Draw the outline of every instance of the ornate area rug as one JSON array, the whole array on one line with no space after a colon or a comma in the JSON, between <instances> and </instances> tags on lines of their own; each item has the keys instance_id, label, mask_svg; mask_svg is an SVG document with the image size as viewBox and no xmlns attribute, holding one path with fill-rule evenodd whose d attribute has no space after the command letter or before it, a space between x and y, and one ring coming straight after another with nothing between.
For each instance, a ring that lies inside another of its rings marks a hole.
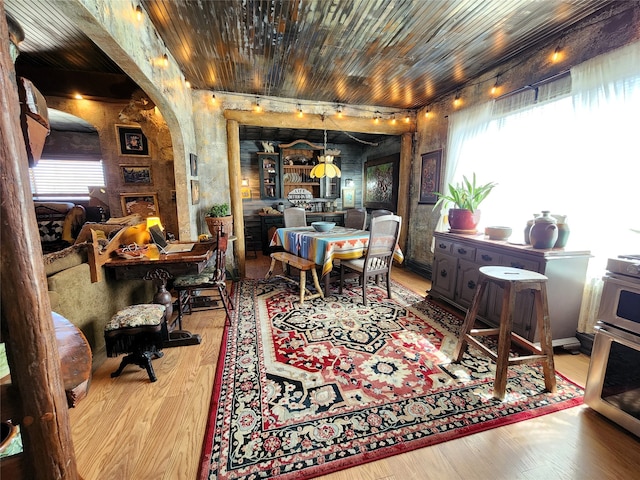
<instances>
[{"instance_id":1,"label":"ornate area rug","mask_svg":"<svg viewBox=\"0 0 640 480\"><path fill-rule=\"evenodd\" d=\"M235 313L221 350L201 464L201 479L275 478L305 479L581 404L583 390L558 375L558 393L545 393L542 369L536 365L510 366L506 400L499 402L492 397L494 365L472 348L459 364L450 361L463 320L434 304L394 283L392 300L387 299L385 288L368 287L370 307L360 305L361 291L359 287L299 305L296 287L277 280L246 280L234 285Z\"/></svg>"}]
</instances>

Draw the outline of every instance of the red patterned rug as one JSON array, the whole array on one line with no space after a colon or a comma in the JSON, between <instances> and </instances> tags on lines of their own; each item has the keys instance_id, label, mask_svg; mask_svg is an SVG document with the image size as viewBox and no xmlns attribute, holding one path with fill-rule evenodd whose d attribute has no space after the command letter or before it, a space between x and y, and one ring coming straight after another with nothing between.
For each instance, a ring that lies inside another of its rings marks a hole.
<instances>
[{"instance_id":1,"label":"red patterned rug","mask_svg":"<svg viewBox=\"0 0 640 480\"><path fill-rule=\"evenodd\" d=\"M235 314L222 346L204 445L200 478L222 480L244 478L305 479L582 404L583 390L558 375L558 393L545 393L542 369L535 365L510 366L506 400L502 402L492 399L493 365L471 348L459 364L450 361L462 320L433 303L395 284L391 301L383 288L368 288L370 307L362 306L360 288L298 305L298 293L284 282L249 280L234 285Z\"/></svg>"}]
</instances>

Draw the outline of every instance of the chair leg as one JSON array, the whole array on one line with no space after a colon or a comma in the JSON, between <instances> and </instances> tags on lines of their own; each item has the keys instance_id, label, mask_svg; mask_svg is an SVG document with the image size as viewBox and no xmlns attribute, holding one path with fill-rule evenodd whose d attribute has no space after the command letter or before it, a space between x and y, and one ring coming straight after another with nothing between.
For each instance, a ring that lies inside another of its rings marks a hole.
<instances>
[{"instance_id":1,"label":"chair leg","mask_svg":"<svg viewBox=\"0 0 640 480\"><path fill-rule=\"evenodd\" d=\"M504 292L500 322L498 345L493 397L499 400L503 400L506 392L507 375L507 371L509 363L509 354L512 337L512 332L513 318L515 307L515 301L516 293L510 282L505 282L504 288Z\"/></svg>"},{"instance_id":2,"label":"chair leg","mask_svg":"<svg viewBox=\"0 0 640 480\"><path fill-rule=\"evenodd\" d=\"M473 327L475 322L483 294L487 286L487 282L481 279L479 282L470 307L467 311L463 325L459 333L459 337L453 356L456 362L460 361L466 349L467 341L467 336Z\"/></svg>"},{"instance_id":3,"label":"chair leg","mask_svg":"<svg viewBox=\"0 0 640 480\"><path fill-rule=\"evenodd\" d=\"M360 280L362 288L363 299L363 303L366 308L367 305L367 299L366 292L367 282L367 278L365 278L364 273L360 276Z\"/></svg>"},{"instance_id":4,"label":"chair leg","mask_svg":"<svg viewBox=\"0 0 640 480\"><path fill-rule=\"evenodd\" d=\"M548 303L546 291L546 287L543 283L538 290L534 292L535 307L537 318L537 328L540 333L540 348L542 352L546 357L543 363L543 369L545 384L545 388L552 393L556 391L556 383L554 359L552 340L552 335L548 310Z\"/></svg>"},{"instance_id":5,"label":"chair leg","mask_svg":"<svg viewBox=\"0 0 640 480\"><path fill-rule=\"evenodd\" d=\"M304 305L304 299L306 284L306 271L302 270L300 270L299 274L300 274L299 278L300 278L299 284L300 288L300 305Z\"/></svg>"}]
</instances>

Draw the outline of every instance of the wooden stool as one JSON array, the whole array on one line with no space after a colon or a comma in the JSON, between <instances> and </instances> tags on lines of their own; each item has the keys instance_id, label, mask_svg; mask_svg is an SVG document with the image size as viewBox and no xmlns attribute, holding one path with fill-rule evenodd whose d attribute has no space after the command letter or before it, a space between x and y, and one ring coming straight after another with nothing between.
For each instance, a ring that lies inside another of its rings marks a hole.
<instances>
[{"instance_id":1,"label":"wooden stool","mask_svg":"<svg viewBox=\"0 0 640 480\"><path fill-rule=\"evenodd\" d=\"M300 271L300 279L299 283L300 293L300 304L303 305L305 298L305 293L307 299L313 299L319 297L324 298L324 294L320 286L314 262L286 252L275 252L270 255L272 259L270 267L265 277L266 279L270 278L273 273L275 267L276 261L282 262L283 273L287 271L289 266L296 268ZM311 294L306 288L306 271L311 271L313 280L317 293ZM297 283L291 278L284 276L283 278Z\"/></svg>"},{"instance_id":2,"label":"wooden stool","mask_svg":"<svg viewBox=\"0 0 640 480\"><path fill-rule=\"evenodd\" d=\"M161 350L164 339L168 337L165 316L166 309L164 305L156 304L141 304L131 306L117 312L105 327L105 340L107 355L111 358L123 353L127 353L117 370L110 375L115 378L120 375L126 365L134 364L146 369L151 382L155 382L157 379L151 362L152 358L159 358L163 356Z\"/></svg>"},{"instance_id":3,"label":"wooden stool","mask_svg":"<svg viewBox=\"0 0 640 480\"><path fill-rule=\"evenodd\" d=\"M460 361L468 343L473 345L496 362L496 371L493 396L501 401L505 397L508 366L529 363L542 363L546 389L551 392L556 391L556 382L546 286L547 277L539 273L510 267L492 266L484 266L479 269L478 285L471 304L467 312L454 355L455 362ZM535 308L538 326L537 330L540 334L540 348L512 331L516 294L524 290L534 291ZM493 283L504 289L499 328L473 329L481 301L489 283ZM473 337L499 335L497 354ZM512 340L531 352L532 355L509 358L509 353Z\"/></svg>"}]
</instances>

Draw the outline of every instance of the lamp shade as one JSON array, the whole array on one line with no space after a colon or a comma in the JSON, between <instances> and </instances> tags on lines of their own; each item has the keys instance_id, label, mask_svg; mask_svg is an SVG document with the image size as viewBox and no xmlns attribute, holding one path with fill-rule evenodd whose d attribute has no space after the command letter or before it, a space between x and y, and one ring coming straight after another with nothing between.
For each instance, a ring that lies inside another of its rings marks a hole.
<instances>
[{"instance_id":1,"label":"lamp shade","mask_svg":"<svg viewBox=\"0 0 640 480\"><path fill-rule=\"evenodd\" d=\"M319 163L313 167L310 173L310 178L320 178L327 177L332 178L337 177L341 177L341 171L337 166L333 164L333 156L329 155L323 155L318 157Z\"/></svg>"},{"instance_id":2,"label":"lamp shade","mask_svg":"<svg viewBox=\"0 0 640 480\"><path fill-rule=\"evenodd\" d=\"M159 217L147 217L146 221L147 229L148 231L152 226L156 225L162 230L164 230L163 225L162 227L161 221Z\"/></svg>"}]
</instances>

